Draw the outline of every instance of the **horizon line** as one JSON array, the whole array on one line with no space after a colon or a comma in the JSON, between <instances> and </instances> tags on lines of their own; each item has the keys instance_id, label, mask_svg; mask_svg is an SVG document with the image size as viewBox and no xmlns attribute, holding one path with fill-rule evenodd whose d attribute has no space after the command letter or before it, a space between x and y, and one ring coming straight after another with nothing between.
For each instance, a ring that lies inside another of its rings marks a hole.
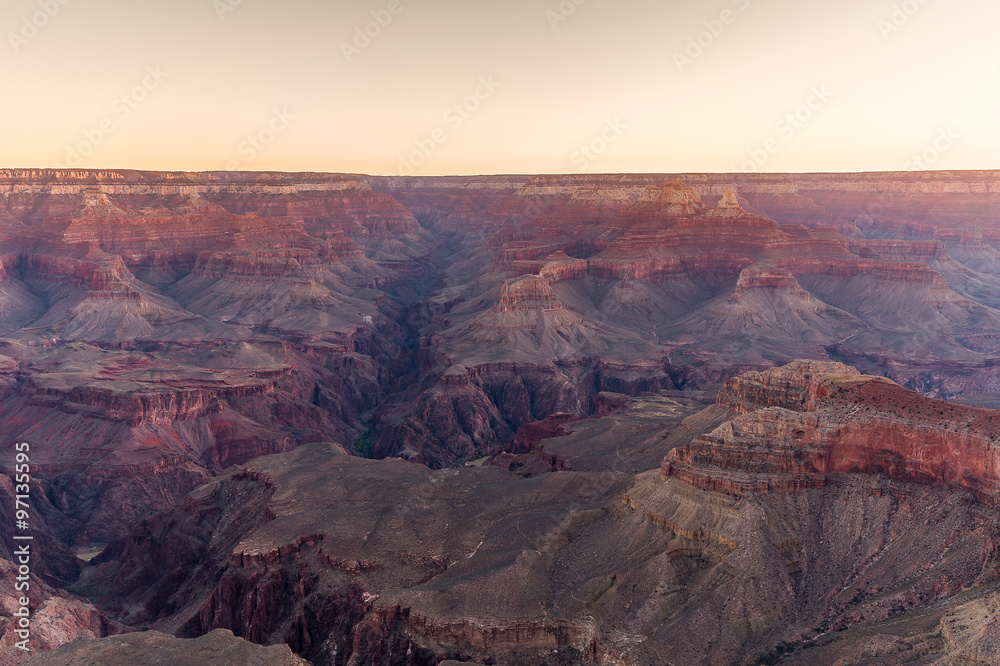
<instances>
[{"instance_id":1,"label":"horizon line","mask_svg":"<svg viewBox=\"0 0 1000 666\"><path fill-rule=\"evenodd\" d=\"M768 171L754 172L732 171L632 171L585 173L553 172L509 172L487 173L410 175L386 174L345 171L317 171L313 170L291 171L278 169L258 170L225 170L147 169L127 167L90 168L14 167L0 167L0 172L40 172L53 174L79 172L95 173L106 172L120 172L206 175L225 174L261 174L349 176L403 180L472 178L527 177L549 176L571 178L618 176L683 176L688 175L752 177L802 175L861 175L884 174L902 175L955 174L971 174L1000 173L1000 167L989 169L938 169L916 170L842 170L820 171Z\"/></svg>"}]
</instances>

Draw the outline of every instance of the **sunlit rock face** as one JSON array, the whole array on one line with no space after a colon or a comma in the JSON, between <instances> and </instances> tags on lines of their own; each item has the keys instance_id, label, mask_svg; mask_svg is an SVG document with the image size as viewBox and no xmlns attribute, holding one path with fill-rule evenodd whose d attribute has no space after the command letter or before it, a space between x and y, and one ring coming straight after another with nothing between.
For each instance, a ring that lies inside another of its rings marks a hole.
<instances>
[{"instance_id":1,"label":"sunlit rock face","mask_svg":"<svg viewBox=\"0 0 1000 666\"><path fill-rule=\"evenodd\" d=\"M864 376L853 368L830 362L801 362L760 373L749 373L727 382L716 403L737 413L736 417L667 456L661 472L706 489L737 493L826 486L844 475L858 473L879 475L899 481L946 485L974 493L981 501L995 505L1000 499L1000 412L934 400L907 390L883 378Z\"/></svg>"}]
</instances>

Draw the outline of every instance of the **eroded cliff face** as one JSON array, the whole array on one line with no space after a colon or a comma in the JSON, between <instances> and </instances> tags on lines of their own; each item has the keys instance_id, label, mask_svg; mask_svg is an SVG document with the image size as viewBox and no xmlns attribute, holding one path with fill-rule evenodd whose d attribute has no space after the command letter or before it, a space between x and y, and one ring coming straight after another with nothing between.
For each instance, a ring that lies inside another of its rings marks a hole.
<instances>
[{"instance_id":1,"label":"eroded cliff face","mask_svg":"<svg viewBox=\"0 0 1000 666\"><path fill-rule=\"evenodd\" d=\"M447 661L505 664L565 664L759 663L781 655L807 663L810 655L864 655L874 660L931 661L985 654L1000 636L988 621L971 628L955 620L991 606L996 587L1000 516L994 502L998 452L988 437L1000 422L1000 412L937 402L837 363L805 361L732 379L705 410L690 397L601 395L601 416L581 419L565 413L521 429L515 448L482 466L436 471L397 459L361 460L330 444L309 444L289 453L257 459L195 490L177 507L147 519L130 536L111 545L72 587L126 620L190 638L221 628L258 643L286 643L312 663L437 664ZM945 459L954 462L954 476L935 472Z\"/></svg>"},{"instance_id":2,"label":"eroded cliff face","mask_svg":"<svg viewBox=\"0 0 1000 666\"><path fill-rule=\"evenodd\" d=\"M619 647L600 631L593 618L558 613L548 620L537 617L535 602L522 599L522 583L517 591L474 593L475 581L500 559L504 580L522 571L537 583L546 574L539 553L563 549L564 534L575 524L587 525L603 512L600 506L622 489L629 478L627 471L574 474L571 479L538 480L525 497L521 477L489 467L441 473L400 461L361 461L326 445L307 445L284 457L267 460L226 476L188 496L184 506L146 521L138 532L106 550L77 586L106 607L125 611L130 621L148 623L181 636L198 636L220 626L256 642L286 642L313 663L436 664L447 658L505 663L623 663ZM455 577L472 577L457 594L461 606L450 610L424 595L423 587ZM118 580L146 581L143 585L129 584L136 596L126 602ZM199 572L186 580L177 578L189 567ZM497 611L472 611L482 602ZM540 590L539 601L553 592Z\"/></svg>"},{"instance_id":3,"label":"eroded cliff face","mask_svg":"<svg viewBox=\"0 0 1000 666\"><path fill-rule=\"evenodd\" d=\"M52 600L52 637L122 631L108 616L192 638L222 627L253 641L285 643L315 663L436 664L447 658L496 663L747 663L841 653L871 659L981 658L998 639L989 622L978 633L956 620L991 608L997 538L995 413L931 400L966 395L987 404L1000 383L1000 235L995 224L1000 178L995 172L905 174L540 176L393 179L329 174L170 173L0 170L0 439L32 441L49 570L39 572ZM91 567L66 548L95 548L110 545ZM700 398L722 384L715 406L698 412Z\"/></svg>"},{"instance_id":4,"label":"eroded cliff face","mask_svg":"<svg viewBox=\"0 0 1000 666\"><path fill-rule=\"evenodd\" d=\"M992 173L861 176L605 176L398 180L317 174L176 174L108 171L5 171L0 174L0 207L4 212L0 321L4 334L5 394L46 424L51 451L81 449L55 441L71 431L110 440L105 422L129 427L129 449L152 443L140 454L46 460L53 470L97 464L128 469L176 469L176 440L192 464L184 478L204 478L214 462L224 465L332 433L349 441L373 427L373 450L441 465L495 452L524 424L560 411L587 416L601 389L634 393L679 387L698 388L799 356L842 359L938 396L992 391L997 385L995 293L999 239L989 223L998 178ZM71 366L90 361L98 349L110 358L93 378ZM198 356L211 347L234 357L222 363ZM14 439L27 424L11 416L4 423Z\"/></svg>"},{"instance_id":5,"label":"eroded cliff face","mask_svg":"<svg viewBox=\"0 0 1000 666\"><path fill-rule=\"evenodd\" d=\"M940 397L954 396L962 384L971 392L990 391L996 379L985 360L996 351L983 346L972 320L989 327L997 322L991 292L995 279L942 254L940 247L922 248L914 237L893 245L851 240L862 232L841 233L858 215L841 220L816 204L808 221L778 214L786 210L773 202L768 212L786 224L778 225L751 211L754 197L782 195L806 188L845 189L845 196L864 208L889 196L939 196L938 211L952 198L960 209L977 212L958 221L953 217L928 222L943 238L973 234L988 226L995 174L936 175L944 185L928 184L907 174L888 174L868 184L863 177L751 176L688 176L665 185L648 185L658 177L542 177L506 183L498 179L407 180L406 187L383 185L406 201L419 198L414 189L422 186L437 193L473 192L480 198L491 189L507 200L502 208L511 226L496 233L478 255L510 274L538 274L588 300L570 304L587 321L601 315L630 330L656 336L679 362L677 371L685 385L701 386L753 367L808 356L843 360L877 364L878 371L927 391L927 381L919 385L898 366L912 364L917 352L902 359L904 346L930 357L948 356L954 376L945 380L943 367L928 368L925 374L940 373L941 385L933 390ZM757 264L790 271L811 297L829 305L832 323L800 322L793 326L751 320L721 329L698 345L687 341L701 333L705 313L735 285L742 271ZM469 302L485 291L481 269L477 286L450 287L446 307ZM467 213L466 226L484 230L493 207ZM934 341L921 340L917 330L933 327L943 331ZM699 195L718 202L715 209L692 204ZM878 229L893 234L891 214ZM913 331L905 346L899 343L902 331ZM689 324L685 331L675 323L685 316ZM908 304L895 310L892 303ZM809 336L815 343L801 344Z\"/></svg>"},{"instance_id":6,"label":"eroded cliff face","mask_svg":"<svg viewBox=\"0 0 1000 666\"><path fill-rule=\"evenodd\" d=\"M88 601L48 584L36 577L28 577L30 588L18 590L12 585L19 575L17 564L6 559L0 558L0 617L0 658L4 663L13 665L25 663L34 655L51 651L74 640L79 636L101 637L114 636L131 632L129 628L113 620ZM31 595L28 641L30 652L17 647L24 639L24 634L17 634L22 607L20 601L26 593Z\"/></svg>"},{"instance_id":7,"label":"eroded cliff face","mask_svg":"<svg viewBox=\"0 0 1000 666\"><path fill-rule=\"evenodd\" d=\"M898 481L941 484L971 492L986 503L995 504L1000 493L1000 414L993 411L933 400L907 390L883 378L862 376L855 369L829 363L799 363L730 380L718 397L718 404L739 414L735 418L669 454L662 465L662 474L708 490L741 494L826 486L851 473L879 474Z\"/></svg>"},{"instance_id":8,"label":"eroded cliff face","mask_svg":"<svg viewBox=\"0 0 1000 666\"><path fill-rule=\"evenodd\" d=\"M123 637L110 637L102 640L94 637L83 637L53 652L32 658L25 663L30 665L73 666L90 661L108 666L129 666L139 663L154 663L167 655L174 664L200 664L223 659L228 663L250 666L309 666L307 662L291 653L287 645L259 646L233 636L231 632L218 630L196 639L184 640L159 632L136 632Z\"/></svg>"},{"instance_id":9,"label":"eroded cliff face","mask_svg":"<svg viewBox=\"0 0 1000 666\"><path fill-rule=\"evenodd\" d=\"M50 529L46 518L54 512L46 497L47 483L36 481L17 485L8 477L0 476L0 573L0 660L5 664L22 664L34 655L52 650L73 640L80 635L104 637L130 632L130 628L114 620L86 599L65 591L65 586L76 579L85 565ZM26 505L32 506L29 512L29 531L17 529L17 509ZM27 598L28 623L27 633L21 623L26 610L21 602ZM15 535L32 537L28 539L15 539ZM18 498L23 502L19 507L15 502ZM30 651L21 649L26 644Z\"/></svg>"},{"instance_id":10,"label":"eroded cliff face","mask_svg":"<svg viewBox=\"0 0 1000 666\"><path fill-rule=\"evenodd\" d=\"M0 172L0 203L17 222L0 231L4 252L0 284L0 343L4 353L0 431L8 443L28 438L37 449L36 468L66 516L52 520L53 529L70 544L102 543L230 465L328 436L350 442L367 428L359 416L377 405L398 373L390 367L408 343L402 323L404 307L387 295L400 284L427 279L431 238L396 200L351 177L306 179L292 186L266 176L245 178L123 172Z\"/></svg>"},{"instance_id":11,"label":"eroded cliff face","mask_svg":"<svg viewBox=\"0 0 1000 666\"><path fill-rule=\"evenodd\" d=\"M0 170L0 396L0 425L7 442L31 432L42 439L46 472L77 515L59 533L97 543L123 528L120 520L96 529L126 496L136 519L229 465L319 439L336 439L372 456L399 456L438 467L492 455L511 443L518 428L557 413L591 415L603 390L633 395L672 389L706 389L748 370L760 370L798 358L839 360L939 398L994 392L999 385L1000 236L991 225L1000 180L994 172L858 175L638 175L388 179L353 175ZM165 480L155 489L132 477L153 470Z\"/></svg>"}]
</instances>

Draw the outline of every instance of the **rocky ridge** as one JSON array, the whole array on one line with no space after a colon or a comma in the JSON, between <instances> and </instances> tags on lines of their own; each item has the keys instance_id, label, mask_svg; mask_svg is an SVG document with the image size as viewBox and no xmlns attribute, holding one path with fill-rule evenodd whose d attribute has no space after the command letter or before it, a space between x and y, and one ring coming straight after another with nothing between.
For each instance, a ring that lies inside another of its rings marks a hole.
<instances>
[{"instance_id":1,"label":"rocky ridge","mask_svg":"<svg viewBox=\"0 0 1000 666\"><path fill-rule=\"evenodd\" d=\"M1000 492L1000 414L994 411L937 401L912 393L885 379L861 375L857 370L839 364L814 362L797 364L731 379L719 395L717 405L731 409L739 415L687 445L670 452L662 466L662 474L705 489L737 494L824 486L836 482L840 475L875 472L896 481L944 484L970 492L989 504L995 503Z\"/></svg>"},{"instance_id":2,"label":"rocky ridge","mask_svg":"<svg viewBox=\"0 0 1000 666\"><path fill-rule=\"evenodd\" d=\"M403 458L440 469L491 456L510 475L533 479L544 470L574 473L619 457L589 443L587 456L571 453L575 431L527 444L516 433L549 417L622 424L635 417L604 413L610 391L637 398L702 390L800 358L840 361L939 399L966 396L987 404L999 381L1000 236L994 214L999 190L997 173L511 177L386 179L342 174L208 174L99 171L0 171L0 429L6 442L29 439L36 445L51 541L93 550L180 499L191 489L257 457L333 439L359 455ZM654 524L677 525L683 535L723 534L697 522L676 521L659 501L675 491L756 498L768 510L796 513L781 488L798 488L821 505L849 500L875 510L860 488L886 481L892 488L923 488L907 506L918 513L937 494L987 501L995 483L988 425L869 379L824 397L815 410L746 401L748 413L732 415L737 399L723 390L721 402L696 423L712 425L698 439L675 434L676 476L652 474L629 497ZM514 613L495 626L588 654L590 625L566 611L550 629L526 625ZM493 641L481 626L403 602L443 642ZM624 659L626 636L605 637L593 644L607 659ZM73 578L80 565L64 552L54 590ZM913 403L913 412L875 408L887 399ZM403 620L379 620L380 629L398 637ZM950 522L950 537L964 540L969 525ZM748 445L760 454L759 470L740 454ZM865 435L867 415L879 424L874 432L891 446ZM928 425L917 409L942 410ZM206 617L223 617L222 601Z\"/></svg>"},{"instance_id":3,"label":"rocky ridge","mask_svg":"<svg viewBox=\"0 0 1000 666\"><path fill-rule=\"evenodd\" d=\"M969 439L990 428L1000 413L934 401L836 363L805 361L733 379L707 410L662 398L603 395L601 416L580 420L565 414L523 430L520 453L485 466L436 471L398 460L362 461L329 444L310 444L290 453L258 459L190 493L182 505L153 517L100 555L73 588L127 619L187 637L223 628L262 644L286 642L314 664L333 664L335 654L362 663L438 664L445 660L499 664L584 663L639 664L700 662L757 663L778 654L802 660L838 645L839 653L932 660L985 651L998 634L987 626L955 643L931 635L936 622L945 627L1000 584L995 568L1000 517L984 490L982 468L950 478L920 472L936 464L926 453L944 440L942 423L969 424ZM848 423L843 434L855 459L871 466L828 473L829 483L797 482L803 464L814 464L816 445L807 433L793 445L779 437L755 440L750 458L745 441L725 440L719 433L770 431L777 418L807 420L865 404L879 410L871 422L902 423L911 446L893 452L895 466L884 465L885 452ZM680 473L699 455L716 480ZM861 629L898 638L874 643L856 635ZM667 471L648 469L661 454Z\"/></svg>"}]
</instances>

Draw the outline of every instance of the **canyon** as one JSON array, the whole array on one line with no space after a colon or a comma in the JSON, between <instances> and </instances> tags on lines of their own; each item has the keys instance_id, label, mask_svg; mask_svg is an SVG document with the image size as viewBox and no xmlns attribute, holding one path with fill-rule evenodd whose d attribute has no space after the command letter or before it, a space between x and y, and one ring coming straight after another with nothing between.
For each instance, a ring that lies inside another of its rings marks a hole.
<instances>
[{"instance_id":1,"label":"canyon","mask_svg":"<svg viewBox=\"0 0 1000 666\"><path fill-rule=\"evenodd\" d=\"M989 664L999 639L996 554L1000 539L1000 516L995 505L1000 448L985 432L1000 418L1000 412L932 400L887 381L832 362L800 362L732 379L709 406L688 397L602 395L603 414L583 419L561 414L527 428L514 452L483 465L437 470L398 459L362 460L333 443L308 443L291 452L258 458L198 488L172 509L146 519L97 557L70 588L127 624L192 640L221 629L263 645L286 644L311 663L647 664L760 663L777 654L795 664L827 654L897 663L948 657ZM895 399L878 403L875 432L844 425L825 458L834 427L808 429L803 421L851 411L887 392ZM951 474L935 473L958 460L965 466ZM896 427L896 438L887 442L882 431ZM733 436L756 439L742 448Z\"/></svg>"},{"instance_id":2,"label":"canyon","mask_svg":"<svg viewBox=\"0 0 1000 666\"><path fill-rule=\"evenodd\" d=\"M38 631L47 650L85 633L91 650L121 650L120 635L143 629L141 644L197 651L202 636L235 653L278 643L312 663L748 663L760 657L793 664L814 654L958 654L987 664L993 624L974 636L948 619L993 607L998 468L996 445L1000 384L1000 172L841 174L692 174L390 178L348 174L7 170L0 172L0 446L8 472L15 442L31 442L34 527L45 551L35 602L72 607L72 621Z\"/></svg>"}]
</instances>

